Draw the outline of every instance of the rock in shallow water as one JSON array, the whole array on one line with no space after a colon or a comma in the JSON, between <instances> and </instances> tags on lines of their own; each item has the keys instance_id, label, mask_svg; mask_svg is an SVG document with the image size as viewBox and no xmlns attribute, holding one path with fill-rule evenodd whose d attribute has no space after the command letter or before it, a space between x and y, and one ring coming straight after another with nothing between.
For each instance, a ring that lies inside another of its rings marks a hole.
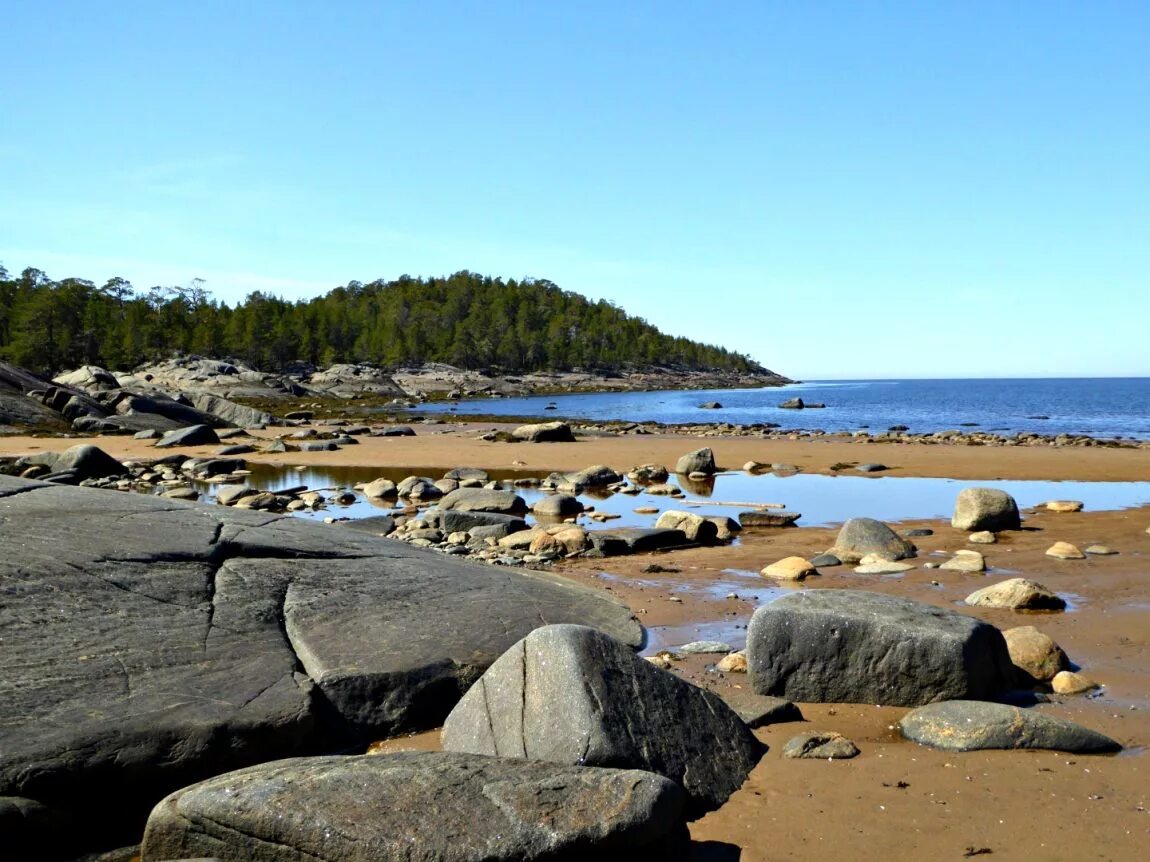
<instances>
[{"instance_id":1,"label":"rock in shallow water","mask_svg":"<svg viewBox=\"0 0 1150 862\"><path fill-rule=\"evenodd\" d=\"M858 590L819 590L788 594L756 610L748 630L748 658L752 687L756 693L812 702L848 702L910 706L959 697L990 697L1010 687L1015 675L1003 637L996 628L970 617L919 602Z\"/></svg>"},{"instance_id":2,"label":"rock in shallow water","mask_svg":"<svg viewBox=\"0 0 1150 862\"><path fill-rule=\"evenodd\" d=\"M687 815L691 819L718 807L740 786L765 749L745 725L717 696L690 684L636 656L629 648L588 627L566 625L538 628L504 654L483 674L446 719L442 744L445 750L566 763L637 768L657 772L681 784L688 794Z\"/></svg>"},{"instance_id":3,"label":"rock in shallow water","mask_svg":"<svg viewBox=\"0 0 1150 862\"><path fill-rule=\"evenodd\" d=\"M408 752L377 756L303 758L276 762L219 776L173 793L153 809L143 840L143 858L153 860L213 855L220 859L282 862L317 859L345 862L459 862L575 859L590 853L597 859L684 858L688 837L682 820L683 792L671 781L647 772L579 767L440 752Z\"/></svg>"},{"instance_id":4,"label":"rock in shallow water","mask_svg":"<svg viewBox=\"0 0 1150 862\"><path fill-rule=\"evenodd\" d=\"M906 738L932 747L955 751L967 751L987 749L1049 749L1078 753L1111 753L1121 750L1120 744L1104 735L1067 720L1008 705L976 701L955 700L925 706L908 713L899 723L900 730Z\"/></svg>"},{"instance_id":5,"label":"rock in shallow water","mask_svg":"<svg viewBox=\"0 0 1150 862\"><path fill-rule=\"evenodd\" d=\"M1016 501L1004 491L990 488L966 488L959 493L952 518L952 526L956 529L967 531L987 531L1018 530L1021 525L1021 518Z\"/></svg>"}]
</instances>

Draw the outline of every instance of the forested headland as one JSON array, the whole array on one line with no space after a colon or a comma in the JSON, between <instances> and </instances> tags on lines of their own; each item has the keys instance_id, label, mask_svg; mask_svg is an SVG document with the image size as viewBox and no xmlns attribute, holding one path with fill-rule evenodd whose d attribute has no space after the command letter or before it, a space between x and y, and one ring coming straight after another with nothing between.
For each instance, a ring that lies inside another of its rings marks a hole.
<instances>
[{"instance_id":1,"label":"forested headland","mask_svg":"<svg viewBox=\"0 0 1150 862\"><path fill-rule=\"evenodd\" d=\"M748 356L665 333L605 300L594 302L542 279L504 280L463 271L447 277L419 278L404 276L392 281L354 282L316 298L294 302L256 291L234 306L215 300L199 279L186 286L137 289L120 277L99 285L81 278L52 279L35 268L11 275L0 265L0 357L34 371L50 374L87 364L122 370L180 354L239 359L265 371L280 371L299 361L322 367L337 363L372 363L389 369L437 361L472 370L498 368L506 372L559 371L574 369L617 370L654 365L704 371L771 373Z\"/></svg>"}]
</instances>

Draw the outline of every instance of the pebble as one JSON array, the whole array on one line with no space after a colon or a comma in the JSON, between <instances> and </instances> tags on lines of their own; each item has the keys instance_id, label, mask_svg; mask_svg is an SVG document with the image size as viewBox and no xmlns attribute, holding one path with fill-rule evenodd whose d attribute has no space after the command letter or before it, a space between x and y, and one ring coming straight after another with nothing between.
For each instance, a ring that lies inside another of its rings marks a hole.
<instances>
[{"instance_id":1,"label":"pebble","mask_svg":"<svg viewBox=\"0 0 1150 862\"><path fill-rule=\"evenodd\" d=\"M980 531L969 534L968 542L979 544L994 544L998 541L995 533L988 531Z\"/></svg>"},{"instance_id":2,"label":"pebble","mask_svg":"<svg viewBox=\"0 0 1150 862\"><path fill-rule=\"evenodd\" d=\"M1099 684L1084 675L1071 671L1064 670L1056 674L1051 681L1053 691L1057 694L1069 695L1080 694L1099 688Z\"/></svg>"},{"instance_id":3,"label":"pebble","mask_svg":"<svg viewBox=\"0 0 1150 862\"><path fill-rule=\"evenodd\" d=\"M1105 545L1095 544L1096 545L1091 545L1084 549L1084 554L1101 556L1118 554L1118 552Z\"/></svg>"},{"instance_id":4,"label":"pebble","mask_svg":"<svg viewBox=\"0 0 1150 862\"><path fill-rule=\"evenodd\" d=\"M1044 553L1048 556L1064 560L1073 560L1085 558L1085 554L1074 545L1066 542L1057 542Z\"/></svg>"}]
</instances>

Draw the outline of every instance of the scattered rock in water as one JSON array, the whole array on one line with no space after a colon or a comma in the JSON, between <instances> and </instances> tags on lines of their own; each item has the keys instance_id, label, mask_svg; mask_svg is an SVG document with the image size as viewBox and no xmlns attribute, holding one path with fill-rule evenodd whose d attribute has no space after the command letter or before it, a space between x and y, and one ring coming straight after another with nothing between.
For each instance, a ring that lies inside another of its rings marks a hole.
<instances>
[{"instance_id":1,"label":"scattered rock in water","mask_svg":"<svg viewBox=\"0 0 1150 862\"><path fill-rule=\"evenodd\" d=\"M885 559L892 561L915 557L917 553L916 546L899 536L885 523L869 518L854 518L847 521L840 530L834 545L828 552L836 556L844 563L859 563L867 554L879 554Z\"/></svg>"},{"instance_id":2,"label":"scattered rock in water","mask_svg":"<svg viewBox=\"0 0 1150 862\"><path fill-rule=\"evenodd\" d=\"M706 516L704 518L715 525L717 530L716 537L716 541L723 542L729 541L735 538L735 534L742 531L742 526L736 521L724 515Z\"/></svg>"},{"instance_id":3,"label":"scattered rock in water","mask_svg":"<svg viewBox=\"0 0 1150 862\"><path fill-rule=\"evenodd\" d=\"M1033 682L1047 682L1053 679L1057 673L1070 667L1070 663L1066 654L1053 639L1033 626L1021 626L1003 630L1011 660Z\"/></svg>"},{"instance_id":4,"label":"scattered rock in water","mask_svg":"<svg viewBox=\"0 0 1150 862\"><path fill-rule=\"evenodd\" d=\"M716 665L717 670L724 673L746 673L748 669L748 665L746 655L744 651L738 651L730 653L719 660Z\"/></svg>"},{"instance_id":5,"label":"scattered rock in water","mask_svg":"<svg viewBox=\"0 0 1150 862\"><path fill-rule=\"evenodd\" d=\"M681 784L688 795L686 813L690 820L719 807L743 782L765 749L744 724L716 695L685 682L637 657L629 648L599 632L583 626L559 625L538 628L496 660L447 717L443 732L444 750L545 760L560 763L639 768L654 771Z\"/></svg>"},{"instance_id":6,"label":"scattered rock in water","mask_svg":"<svg viewBox=\"0 0 1150 862\"><path fill-rule=\"evenodd\" d=\"M779 580L800 581L809 576L818 574L816 567L810 561L798 556L790 556L768 565L761 570L760 575Z\"/></svg>"},{"instance_id":7,"label":"scattered rock in water","mask_svg":"<svg viewBox=\"0 0 1150 862\"><path fill-rule=\"evenodd\" d=\"M661 509L655 507L644 506L646 507L638 507L632 510L634 513L643 515L658 514Z\"/></svg>"},{"instance_id":8,"label":"scattered rock in water","mask_svg":"<svg viewBox=\"0 0 1150 862\"><path fill-rule=\"evenodd\" d=\"M216 488L216 502L220 505L231 506L235 505L245 497L256 495L260 493L258 489L249 487L242 485L221 485Z\"/></svg>"},{"instance_id":9,"label":"scattered rock in water","mask_svg":"<svg viewBox=\"0 0 1150 862\"><path fill-rule=\"evenodd\" d=\"M949 610L888 595L857 590L818 589L787 594L755 610L748 630L747 649L752 687L756 693L812 702L843 702L911 706L954 697L991 697L1010 688L1016 675L1001 633L993 626Z\"/></svg>"},{"instance_id":10,"label":"scattered rock in water","mask_svg":"<svg viewBox=\"0 0 1150 862\"><path fill-rule=\"evenodd\" d=\"M523 515L529 510L524 499L512 491L495 490L483 488L458 488L442 497L438 505L440 511L481 512L511 515Z\"/></svg>"},{"instance_id":11,"label":"scattered rock in water","mask_svg":"<svg viewBox=\"0 0 1150 862\"><path fill-rule=\"evenodd\" d=\"M489 481L489 474L484 470L478 468L468 467L458 467L445 472L443 479L455 480L460 482L471 481L477 481L481 483L485 483Z\"/></svg>"},{"instance_id":12,"label":"scattered rock in water","mask_svg":"<svg viewBox=\"0 0 1150 862\"><path fill-rule=\"evenodd\" d=\"M1074 545L1070 543L1059 541L1054 544L1045 552L1046 556L1064 560L1076 560L1085 558L1085 554L1078 548Z\"/></svg>"},{"instance_id":13,"label":"scattered rock in water","mask_svg":"<svg viewBox=\"0 0 1150 862\"><path fill-rule=\"evenodd\" d=\"M645 483L658 483L665 482L669 476L669 472L663 465L651 464L646 464L635 467L627 473L628 477L633 481Z\"/></svg>"},{"instance_id":14,"label":"scattered rock in water","mask_svg":"<svg viewBox=\"0 0 1150 862\"><path fill-rule=\"evenodd\" d=\"M515 440L534 443L553 442L575 442L575 437L569 424L565 422L552 422L548 423L539 423L520 426L512 431L512 436Z\"/></svg>"},{"instance_id":15,"label":"scattered rock in water","mask_svg":"<svg viewBox=\"0 0 1150 862\"><path fill-rule=\"evenodd\" d=\"M853 742L837 732L825 732L811 731L794 736L783 746L782 757L794 759L848 759L858 756L860 752Z\"/></svg>"},{"instance_id":16,"label":"scattered rock in water","mask_svg":"<svg viewBox=\"0 0 1150 862\"><path fill-rule=\"evenodd\" d=\"M396 484L392 481L381 477L370 482L363 486L363 494L370 499L382 499L396 497L398 496L398 489Z\"/></svg>"},{"instance_id":17,"label":"scattered rock in water","mask_svg":"<svg viewBox=\"0 0 1150 862\"><path fill-rule=\"evenodd\" d=\"M720 409L724 406L720 402L716 401L708 401L710 402L705 402L699 405L699 409Z\"/></svg>"},{"instance_id":18,"label":"scattered rock in water","mask_svg":"<svg viewBox=\"0 0 1150 862\"><path fill-rule=\"evenodd\" d=\"M550 494L539 499L530 507L533 514L547 518L564 518L574 516L584 511L584 506L576 497L562 494Z\"/></svg>"},{"instance_id":19,"label":"scattered rock in water","mask_svg":"<svg viewBox=\"0 0 1150 862\"><path fill-rule=\"evenodd\" d=\"M791 399L786 400L777 406L781 409L804 409L806 405L801 397L796 397Z\"/></svg>"},{"instance_id":20,"label":"scattered rock in water","mask_svg":"<svg viewBox=\"0 0 1150 862\"><path fill-rule=\"evenodd\" d=\"M733 648L729 644L718 641L695 641L683 645L678 648L680 653L689 654L719 654L726 655L734 652Z\"/></svg>"},{"instance_id":21,"label":"scattered rock in water","mask_svg":"<svg viewBox=\"0 0 1150 862\"><path fill-rule=\"evenodd\" d=\"M1118 551L1114 550L1108 546L1099 544L1095 544L1089 546L1084 549L1083 553L1087 555L1096 556L1118 555Z\"/></svg>"},{"instance_id":22,"label":"scattered rock in water","mask_svg":"<svg viewBox=\"0 0 1150 862\"><path fill-rule=\"evenodd\" d=\"M764 510L744 511L739 513L738 521L742 528L754 527L791 527L802 517L800 513L776 509L772 510Z\"/></svg>"},{"instance_id":23,"label":"scattered rock in water","mask_svg":"<svg viewBox=\"0 0 1150 862\"><path fill-rule=\"evenodd\" d=\"M963 489L958 495L951 523L954 528L966 532L1016 530L1021 527L1021 518L1016 501L1007 493L998 489L979 487Z\"/></svg>"},{"instance_id":24,"label":"scattered rock in water","mask_svg":"<svg viewBox=\"0 0 1150 862\"><path fill-rule=\"evenodd\" d=\"M696 514L680 511L670 510L662 513L657 520L655 525L656 529L675 530L681 531L688 541L704 544L713 544L717 539L718 528L714 522Z\"/></svg>"},{"instance_id":25,"label":"scattered rock in water","mask_svg":"<svg viewBox=\"0 0 1150 862\"><path fill-rule=\"evenodd\" d=\"M619 483L623 480L623 476L610 467L603 465L594 465L566 475L566 483L576 490L581 490L587 488L601 488Z\"/></svg>"},{"instance_id":26,"label":"scattered rock in water","mask_svg":"<svg viewBox=\"0 0 1150 862\"><path fill-rule=\"evenodd\" d=\"M214 856L270 862L319 858L352 862L399 859L415 862L458 862L580 857L588 852L597 858L678 858L689 841L683 819L684 793L672 781L649 772L615 769L593 769L516 759L498 759L458 753L413 751L379 755L313 757L280 761L221 775L175 792L159 803L149 818L142 847L142 857L151 860Z\"/></svg>"},{"instance_id":27,"label":"scattered rock in water","mask_svg":"<svg viewBox=\"0 0 1150 862\"><path fill-rule=\"evenodd\" d=\"M712 449L705 447L680 456L676 464L675 473L686 475L693 473L715 474L716 470L716 465Z\"/></svg>"},{"instance_id":28,"label":"scattered rock in water","mask_svg":"<svg viewBox=\"0 0 1150 862\"><path fill-rule=\"evenodd\" d=\"M811 565L817 568L827 568L839 566L843 564L842 560L834 554L828 553L824 553L813 557L810 561Z\"/></svg>"},{"instance_id":29,"label":"scattered rock in water","mask_svg":"<svg viewBox=\"0 0 1150 862\"><path fill-rule=\"evenodd\" d=\"M1051 680L1051 685L1054 693L1062 695L1074 695L1081 694L1100 688L1099 684L1085 675L1069 670L1060 670Z\"/></svg>"},{"instance_id":30,"label":"scattered rock in water","mask_svg":"<svg viewBox=\"0 0 1150 862\"><path fill-rule=\"evenodd\" d=\"M910 712L898 724L903 736L918 743L950 751L969 751L989 749L1047 749L1077 753L1110 753L1120 751L1121 745L1108 737L1070 721L1030 710L1002 704L967 700L953 700L920 707Z\"/></svg>"},{"instance_id":31,"label":"scattered rock in water","mask_svg":"<svg viewBox=\"0 0 1150 862\"><path fill-rule=\"evenodd\" d=\"M995 533L991 531L984 530L971 533L968 537L968 542L978 544L997 544L997 537Z\"/></svg>"},{"instance_id":32,"label":"scattered rock in water","mask_svg":"<svg viewBox=\"0 0 1150 862\"><path fill-rule=\"evenodd\" d=\"M1084 503L1080 501L1064 500L1053 500L1045 503L1044 506L1047 511L1058 513L1074 513L1082 511L1084 507Z\"/></svg>"},{"instance_id":33,"label":"scattered rock in water","mask_svg":"<svg viewBox=\"0 0 1150 862\"><path fill-rule=\"evenodd\" d=\"M986 570L985 558L980 552L968 550L960 550L949 560L941 564L939 568L943 570L970 573L979 573Z\"/></svg>"},{"instance_id":34,"label":"scattered rock in water","mask_svg":"<svg viewBox=\"0 0 1150 862\"><path fill-rule=\"evenodd\" d=\"M977 590L965 598L965 603L972 606L1017 610L1064 610L1066 606L1065 600L1044 586L1031 580L1022 578L1014 578Z\"/></svg>"},{"instance_id":35,"label":"scattered rock in water","mask_svg":"<svg viewBox=\"0 0 1150 862\"><path fill-rule=\"evenodd\" d=\"M747 462L742 466L742 470L749 473L756 474L768 471L771 469L770 465L752 460Z\"/></svg>"}]
</instances>

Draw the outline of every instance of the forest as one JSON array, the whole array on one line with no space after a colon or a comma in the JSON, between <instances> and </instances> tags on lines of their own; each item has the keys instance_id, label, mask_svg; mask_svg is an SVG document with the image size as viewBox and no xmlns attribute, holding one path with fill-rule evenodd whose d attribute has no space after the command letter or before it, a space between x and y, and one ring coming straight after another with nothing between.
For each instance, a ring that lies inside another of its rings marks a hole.
<instances>
[{"instance_id":1,"label":"forest","mask_svg":"<svg viewBox=\"0 0 1150 862\"><path fill-rule=\"evenodd\" d=\"M239 359L265 371L281 371L297 361L323 367L336 363L372 363L389 369L438 361L469 369L517 372L581 368L605 371L659 365L693 370L759 372L766 370L745 355L666 334L608 301L593 301L541 279L504 280L462 271L446 277L417 278L406 275L392 281L352 282L319 297L294 302L256 291L234 306L215 300L200 279L179 287L154 287L141 291L123 278L112 278L102 285L78 277L55 281L32 267L15 276L0 266L0 358L38 373L53 374L88 363L119 371L180 354Z\"/></svg>"}]
</instances>

